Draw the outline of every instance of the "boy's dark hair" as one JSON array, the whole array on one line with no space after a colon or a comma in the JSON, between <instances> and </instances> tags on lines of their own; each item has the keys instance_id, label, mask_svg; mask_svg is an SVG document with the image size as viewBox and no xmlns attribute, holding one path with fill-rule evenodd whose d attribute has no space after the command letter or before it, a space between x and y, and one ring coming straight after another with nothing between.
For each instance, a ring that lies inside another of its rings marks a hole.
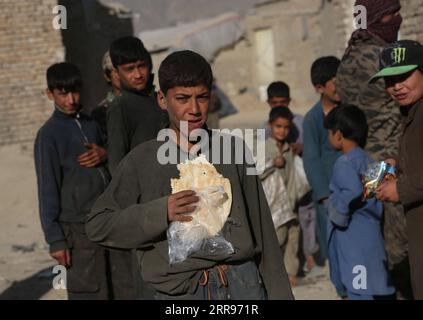
<instances>
[{"instance_id":1,"label":"boy's dark hair","mask_svg":"<svg viewBox=\"0 0 423 320\"><path fill-rule=\"evenodd\" d=\"M138 38L131 36L127 36L119 38L112 43L109 51L113 66L116 68L121 65L132 63L140 60L142 61L146 61L148 65L150 70L152 69L152 61L150 53L146 49L142 41Z\"/></svg>"},{"instance_id":2,"label":"boy's dark hair","mask_svg":"<svg viewBox=\"0 0 423 320\"><path fill-rule=\"evenodd\" d=\"M159 76L159 82L161 91L166 94L168 90L177 87L194 87L202 84L211 90L213 81L213 75L211 67L207 60L197 53L187 50L175 52L167 56L161 64L158 72Z\"/></svg>"},{"instance_id":3,"label":"boy's dark hair","mask_svg":"<svg viewBox=\"0 0 423 320\"><path fill-rule=\"evenodd\" d=\"M345 104L341 104L332 110L325 118L324 123L324 127L334 133L339 130L342 134L344 138L354 141L361 147L364 148L366 144L368 133L368 126L366 116L364 112L361 109L354 105Z\"/></svg>"},{"instance_id":4,"label":"boy's dark hair","mask_svg":"<svg viewBox=\"0 0 423 320\"><path fill-rule=\"evenodd\" d=\"M278 81L270 84L267 89L267 93L268 99L271 99L275 97L281 97L285 98L290 99L290 89L288 85L284 82L280 81Z\"/></svg>"},{"instance_id":5,"label":"boy's dark hair","mask_svg":"<svg viewBox=\"0 0 423 320\"><path fill-rule=\"evenodd\" d=\"M65 62L52 64L47 70L46 74L48 90L52 91L56 89L67 92L80 92L82 88L82 80L80 72L77 66L71 63Z\"/></svg>"},{"instance_id":6,"label":"boy's dark hair","mask_svg":"<svg viewBox=\"0 0 423 320\"><path fill-rule=\"evenodd\" d=\"M325 86L327 82L334 78L336 75L341 62L339 59L333 56L326 56L328 57L323 57L316 60L313 64L311 68L311 81L314 86L320 85Z\"/></svg>"},{"instance_id":7,"label":"boy's dark hair","mask_svg":"<svg viewBox=\"0 0 423 320\"><path fill-rule=\"evenodd\" d=\"M272 108L269 115L269 123L271 123L275 121L279 118L287 119L288 120L292 122L294 117L293 113L291 112L289 108L285 107L275 107L277 108Z\"/></svg>"}]
</instances>

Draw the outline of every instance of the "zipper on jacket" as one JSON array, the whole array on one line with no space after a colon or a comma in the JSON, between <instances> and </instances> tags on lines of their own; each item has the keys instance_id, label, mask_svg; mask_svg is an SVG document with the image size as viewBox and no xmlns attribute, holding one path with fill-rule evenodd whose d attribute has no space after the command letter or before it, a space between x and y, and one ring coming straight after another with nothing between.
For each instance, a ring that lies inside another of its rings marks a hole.
<instances>
[{"instance_id":1,"label":"zipper on jacket","mask_svg":"<svg viewBox=\"0 0 423 320\"><path fill-rule=\"evenodd\" d=\"M85 143L89 143L89 141L87 137L82 128L82 126L79 120L80 114L79 116L79 112L76 116L76 118L74 119L79 129ZM104 187L105 189L107 186L107 180L103 171L101 168L96 168L98 167L94 168L99 172L101 176L103 181Z\"/></svg>"}]
</instances>

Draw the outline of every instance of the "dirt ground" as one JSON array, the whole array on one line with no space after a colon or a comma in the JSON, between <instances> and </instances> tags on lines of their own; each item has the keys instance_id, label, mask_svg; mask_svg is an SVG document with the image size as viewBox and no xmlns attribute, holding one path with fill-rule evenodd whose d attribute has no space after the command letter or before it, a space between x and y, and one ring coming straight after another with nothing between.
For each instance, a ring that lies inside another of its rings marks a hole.
<instances>
[{"instance_id":1,"label":"dirt ground","mask_svg":"<svg viewBox=\"0 0 423 320\"><path fill-rule=\"evenodd\" d=\"M28 299L32 300L43 299L55 300L60 299L67 299L65 290L52 290L52 269L54 262L49 256L47 248L41 229L39 218L35 175L32 155L32 151L22 151L20 146L5 146L0 148L0 182L2 186L2 192L0 192L0 299ZM237 127L244 128L255 128L265 121L268 110L266 106L247 96L241 96L233 102L243 111L238 114L224 119L221 123L221 127L233 128ZM329 282L327 269L323 277L308 279L308 284L297 287L293 289L296 299L306 300L327 299L337 299L336 292Z\"/></svg>"}]
</instances>

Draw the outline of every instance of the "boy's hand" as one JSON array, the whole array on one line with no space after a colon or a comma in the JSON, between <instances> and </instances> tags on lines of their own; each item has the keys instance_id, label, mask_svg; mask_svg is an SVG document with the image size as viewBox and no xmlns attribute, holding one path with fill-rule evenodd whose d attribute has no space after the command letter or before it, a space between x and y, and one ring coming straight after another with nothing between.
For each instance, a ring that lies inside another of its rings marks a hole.
<instances>
[{"instance_id":1,"label":"boy's hand","mask_svg":"<svg viewBox=\"0 0 423 320\"><path fill-rule=\"evenodd\" d=\"M91 168L96 166L105 160L107 153L106 149L103 148L93 143L85 143L84 145L89 151L86 152L80 155L77 160L80 165L84 167Z\"/></svg>"},{"instance_id":2,"label":"boy's hand","mask_svg":"<svg viewBox=\"0 0 423 320\"><path fill-rule=\"evenodd\" d=\"M397 189L397 179L393 179L395 180L390 180L383 183L380 187L376 189L376 198L381 201L388 201L390 202L397 203L400 201Z\"/></svg>"},{"instance_id":3,"label":"boy's hand","mask_svg":"<svg viewBox=\"0 0 423 320\"><path fill-rule=\"evenodd\" d=\"M386 159L384 162L392 166L392 167L396 167L397 163L396 164L396 160L391 158L392 159Z\"/></svg>"},{"instance_id":4,"label":"boy's hand","mask_svg":"<svg viewBox=\"0 0 423 320\"><path fill-rule=\"evenodd\" d=\"M71 265L71 257L69 249L64 249L66 250L62 250L50 253L50 256L54 258L59 264L67 268L69 268Z\"/></svg>"},{"instance_id":5,"label":"boy's hand","mask_svg":"<svg viewBox=\"0 0 423 320\"><path fill-rule=\"evenodd\" d=\"M189 191L183 191L173 194L168 197L168 221L171 222L175 221L186 222L190 222L193 218L190 216L183 215L188 214L194 212L196 208L195 204L199 202L199 198L194 191L187 190Z\"/></svg>"},{"instance_id":6,"label":"boy's hand","mask_svg":"<svg viewBox=\"0 0 423 320\"><path fill-rule=\"evenodd\" d=\"M285 165L285 158L283 156L279 156L274 159L274 165L278 168L283 168Z\"/></svg>"}]
</instances>

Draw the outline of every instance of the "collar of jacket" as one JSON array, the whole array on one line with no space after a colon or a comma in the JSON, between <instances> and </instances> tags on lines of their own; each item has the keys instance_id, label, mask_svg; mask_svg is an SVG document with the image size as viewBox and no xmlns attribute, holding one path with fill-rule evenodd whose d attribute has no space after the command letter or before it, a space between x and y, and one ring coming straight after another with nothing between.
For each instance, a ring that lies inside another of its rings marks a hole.
<instances>
[{"instance_id":1,"label":"collar of jacket","mask_svg":"<svg viewBox=\"0 0 423 320\"><path fill-rule=\"evenodd\" d=\"M174 140L172 135L170 135L170 139L169 141L179 150L177 151L181 151L186 155L190 155L191 157L200 155L200 151L207 150L211 151L212 143L211 139L212 139L213 134L212 130L209 129L206 124L201 128L207 132L207 139L206 141L202 141L201 140L202 144L195 144L193 150L195 151L190 151L185 148L186 146L179 144ZM166 126L166 129L173 130L168 126Z\"/></svg>"},{"instance_id":2,"label":"collar of jacket","mask_svg":"<svg viewBox=\"0 0 423 320\"><path fill-rule=\"evenodd\" d=\"M82 117L82 113L79 111L73 114L68 114L63 111L59 106L55 105L54 108L53 116L57 118L68 119L78 119Z\"/></svg>"}]
</instances>

